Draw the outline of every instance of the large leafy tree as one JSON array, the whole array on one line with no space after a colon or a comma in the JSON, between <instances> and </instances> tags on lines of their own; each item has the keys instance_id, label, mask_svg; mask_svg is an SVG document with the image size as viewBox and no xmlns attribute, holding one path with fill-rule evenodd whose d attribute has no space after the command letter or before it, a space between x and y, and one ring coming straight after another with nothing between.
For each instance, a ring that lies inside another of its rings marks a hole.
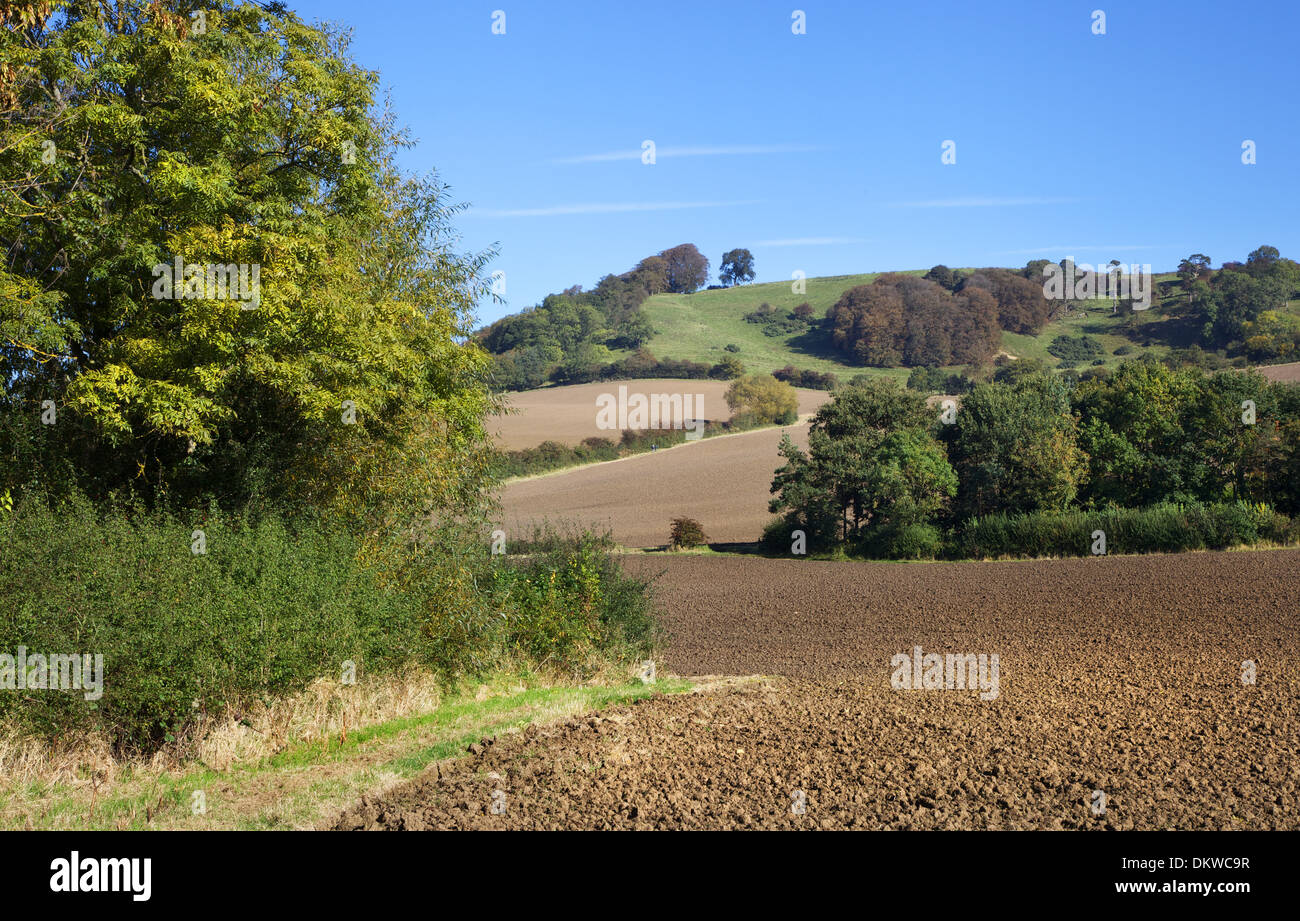
<instances>
[{"instance_id":1,"label":"large leafy tree","mask_svg":"<svg viewBox=\"0 0 1300 921\"><path fill-rule=\"evenodd\" d=\"M376 98L377 76L350 61L346 33L305 24L277 3L56 0L10 7L0 38L0 241L0 349L6 409L34 422L43 399L58 405L58 424L10 434L5 457L43 458L47 478L58 461L94 492L107 493L127 485L152 497L165 493L240 501L257 494L321 504L333 500L355 505L384 495L419 495L425 505L465 505L478 496L485 468L481 419L490 402L482 383L486 356L466 338L485 255L457 255L445 187L435 178L405 178L394 166L394 153L407 142ZM195 298L158 298L157 265L245 265L260 271L260 297L255 306L202 289ZM12 466L0 472L7 481L30 477L33 471Z\"/></svg>"},{"instance_id":2,"label":"large leafy tree","mask_svg":"<svg viewBox=\"0 0 1300 921\"><path fill-rule=\"evenodd\" d=\"M723 255L720 267L719 279L726 286L732 286L752 281L755 277L754 260L752 253L748 249L738 248L727 252Z\"/></svg>"},{"instance_id":3,"label":"large leafy tree","mask_svg":"<svg viewBox=\"0 0 1300 921\"><path fill-rule=\"evenodd\" d=\"M944 510L956 491L957 479L944 450L933 434L934 418L921 395L901 389L893 380L871 380L849 386L817 412L809 434L809 451L806 455L786 436L779 450L788 462L777 472L770 490L776 495L770 504L771 511L785 513L787 524L807 529L810 540L834 538L857 545L906 526L926 522Z\"/></svg>"},{"instance_id":4,"label":"large leafy tree","mask_svg":"<svg viewBox=\"0 0 1300 921\"><path fill-rule=\"evenodd\" d=\"M1072 505L1085 471L1085 458L1079 449L1067 390L1059 377L1039 372L1010 383L982 383L964 398L954 424L944 430L949 444L949 455L959 475L958 508L964 515L985 515L998 512L1061 511Z\"/></svg>"},{"instance_id":5,"label":"large leafy tree","mask_svg":"<svg viewBox=\"0 0 1300 921\"><path fill-rule=\"evenodd\" d=\"M687 243L676 246L659 253L658 257L663 260L663 268L666 284L664 290L673 293L692 293L707 283L709 272L709 262L694 244Z\"/></svg>"}]
</instances>

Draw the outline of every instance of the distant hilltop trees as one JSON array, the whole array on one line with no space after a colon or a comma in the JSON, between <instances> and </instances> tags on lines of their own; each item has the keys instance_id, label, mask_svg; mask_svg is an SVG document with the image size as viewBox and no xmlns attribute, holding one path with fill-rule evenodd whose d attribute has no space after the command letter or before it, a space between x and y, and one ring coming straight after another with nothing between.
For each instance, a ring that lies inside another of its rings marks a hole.
<instances>
[{"instance_id":1,"label":"distant hilltop trees","mask_svg":"<svg viewBox=\"0 0 1300 921\"><path fill-rule=\"evenodd\" d=\"M922 276L885 272L871 284L846 289L821 321L809 303L790 310L758 302L742 316L772 338L785 338L815 331L848 363L878 367L934 368L986 363L1000 351L1003 331L1032 336L1079 302L1046 295L1044 270L1073 269L1068 260L1035 259L1019 270L992 267L961 271L937 264ZM694 244L684 243L643 259L628 273L604 276L590 292L578 285L546 297L540 305L500 320L478 333L479 342L494 356L493 379L498 389L532 389L548 383L578 383L633 375L732 378L741 372L734 357L715 366L655 357L645 348L655 332L641 306L648 297L661 293L692 294L709 280L709 262ZM1206 360L1270 362L1300 360L1300 314L1287 304L1300 293L1300 266L1270 245L1253 250L1244 262L1226 262L1216 271L1205 253L1191 254L1179 264L1177 275L1156 285L1164 310L1177 312L1199 341L1193 350L1181 349L1180 354L1218 353ZM722 254L719 276L723 288L749 283L756 276L752 252L738 247ZM1093 340L1056 336L1047 352L1066 363L1098 362L1101 354ZM1136 308L1121 295L1112 305L1122 315Z\"/></svg>"}]
</instances>

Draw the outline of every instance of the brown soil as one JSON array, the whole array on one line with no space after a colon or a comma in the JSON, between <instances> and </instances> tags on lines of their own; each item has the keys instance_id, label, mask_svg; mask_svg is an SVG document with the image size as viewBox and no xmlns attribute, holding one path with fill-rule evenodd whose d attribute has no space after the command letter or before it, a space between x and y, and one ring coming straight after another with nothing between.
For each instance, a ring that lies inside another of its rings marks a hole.
<instances>
[{"instance_id":1,"label":"brown soil","mask_svg":"<svg viewBox=\"0 0 1300 921\"><path fill-rule=\"evenodd\" d=\"M777 452L782 432L787 430L798 445L807 448L808 423L781 429L768 429L707 439L625 459L512 482L502 490L507 538L525 538L542 522L581 524L599 531L610 530L615 541L626 547L657 547L668 543L671 519L683 515L699 520L711 542L757 541L765 524L775 516L768 512L769 489L775 470L785 463Z\"/></svg>"},{"instance_id":2,"label":"brown soil","mask_svg":"<svg viewBox=\"0 0 1300 921\"><path fill-rule=\"evenodd\" d=\"M1255 369L1270 381L1281 382L1300 382L1300 361L1291 363L1267 366L1261 366Z\"/></svg>"},{"instance_id":3,"label":"brown soil","mask_svg":"<svg viewBox=\"0 0 1300 921\"><path fill-rule=\"evenodd\" d=\"M512 450L534 447L547 440L573 445L588 437L602 437L617 441L621 433L596 428L596 398L602 394L618 395L620 386L627 386L627 393L703 395L704 420L728 420L732 416L724 396L731 382L706 380L643 379L603 382L550 388L509 394L509 405L518 412L488 420L488 428L502 448ZM797 389L800 416L815 412L831 395L823 391Z\"/></svg>"},{"instance_id":4,"label":"brown soil","mask_svg":"<svg viewBox=\"0 0 1300 921\"><path fill-rule=\"evenodd\" d=\"M660 667L688 674L759 672L786 676L679 697L663 697L477 745L471 753L379 798L364 800L339 819L337 828L1300 828L1297 704L1300 700L1300 551L1280 551L977 564L881 564L786 561L730 557L634 558L628 565L657 573L670 636ZM999 695L984 701L976 690L894 690L890 658L917 645L938 653L999 654ZM1106 793L1105 814L1093 815L1094 789ZM1244 660L1256 662L1256 683L1242 682ZM504 793L504 813L492 813L493 792ZM802 791L807 810L794 813L797 791Z\"/></svg>"}]
</instances>

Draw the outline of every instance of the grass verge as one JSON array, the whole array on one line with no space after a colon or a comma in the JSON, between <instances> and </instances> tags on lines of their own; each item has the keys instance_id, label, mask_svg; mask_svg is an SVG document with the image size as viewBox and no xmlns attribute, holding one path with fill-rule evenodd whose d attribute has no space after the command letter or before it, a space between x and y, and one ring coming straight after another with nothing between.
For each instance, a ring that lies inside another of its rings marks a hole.
<instances>
[{"instance_id":1,"label":"grass verge","mask_svg":"<svg viewBox=\"0 0 1300 921\"><path fill-rule=\"evenodd\" d=\"M694 685L682 679L662 678L655 684L627 683L584 685L563 684L528 673L498 673L483 683L451 690L431 711L388 719L334 735L287 746L276 753L216 770L196 761L162 772L144 764L125 766L110 783L99 781L94 773L76 779L34 780L0 787L0 829L115 830L282 830L315 828L328 821L362 795L376 792L416 776L432 763L462 754L468 744L486 737L512 732L531 723L550 723L578 713L648 697L690 691Z\"/></svg>"}]
</instances>

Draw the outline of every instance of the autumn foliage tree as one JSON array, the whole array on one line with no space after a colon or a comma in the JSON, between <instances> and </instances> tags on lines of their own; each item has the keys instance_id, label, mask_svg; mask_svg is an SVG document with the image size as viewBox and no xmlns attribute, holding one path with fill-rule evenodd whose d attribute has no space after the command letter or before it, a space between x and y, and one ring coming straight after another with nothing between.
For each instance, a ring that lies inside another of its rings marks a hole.
<instances>
[{"instance_id":1,"label":"autumn foliage tree","mask_svg":"<svg viewBox=\"0 0 1300 921\"><path fill-rule=\"evenodd\" d=\"M709 262L693 243L679 245L663 251L657 255L665 262L666 291L673 293L692 293L706 284L709 276Z\"/></svg>"},{"instance_id":2,"label":"autumn foliage tree","mask_svg":"<svg viewBox=\"0 0 1300 921\"><path fill-rule=\"evenodd\" d=\"M988 291L975 286L953 295L932 280L887 273L870 285L858 286L845 292L827 314L833 344L861 364L883 367L905 366L939 366L986 361L996 350L1000 340L995 299Z\"/></svg>"},{"instance_id":3,"label":"autumn foliage tree","mask_svg":"<svg viewBox=\"0 0 1300 921\"><path fill-rule=\"evenodd\" d=\"M770 375L756 374L736 378L726 392L725 399L733 414L758 423L790 424L796 420L798 411L798 396L793 386Z\"/></svg>"}]
</instances>

